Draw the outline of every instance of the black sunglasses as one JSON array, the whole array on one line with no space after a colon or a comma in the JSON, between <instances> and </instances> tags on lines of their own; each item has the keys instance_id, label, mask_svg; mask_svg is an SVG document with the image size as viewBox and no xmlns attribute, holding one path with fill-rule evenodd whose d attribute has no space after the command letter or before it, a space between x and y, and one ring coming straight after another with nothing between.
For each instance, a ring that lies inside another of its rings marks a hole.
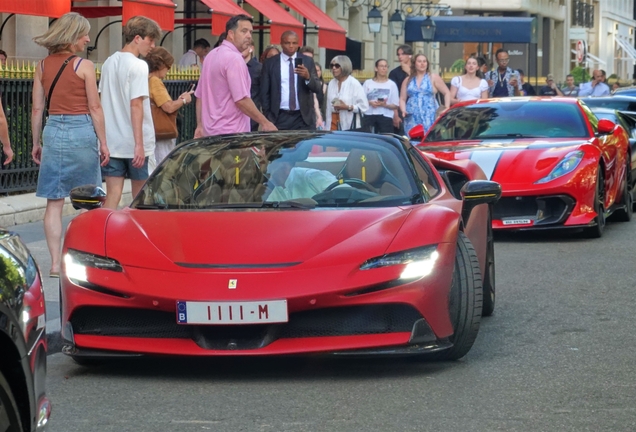
<instances>
[{"instance_id":1,"label":"black sunglasses","mask_svg":"<svg viewBox=\"0 0 636 432\"><path fill-rule=\"evenodd\" d=\"M330 68L334 68L334 67L339 69L340 67L341 69L341 65L338 63L332 63L331 65L330 63Z\"/></svg>"}]
</instances>

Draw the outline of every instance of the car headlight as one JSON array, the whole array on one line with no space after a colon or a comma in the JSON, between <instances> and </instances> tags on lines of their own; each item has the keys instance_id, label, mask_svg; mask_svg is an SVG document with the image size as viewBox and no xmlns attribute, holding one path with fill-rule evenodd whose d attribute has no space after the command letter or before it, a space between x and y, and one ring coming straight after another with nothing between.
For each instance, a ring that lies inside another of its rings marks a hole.
<instances>
[{"instance_id":1,"label":"car headlight","mask_svg":"<svg viewBox=\"0 0 636 432\"><path fill-rule=\"evenodd\" d=\"M550 173L549 175L535 182L535 184L539 184L548 182L560 177L571 172L578 166L582 159L584 155L584 151L572 151L565 156L556 166Z\"/></svg>"},{"instance_id":2,"label":"car headlight","mask_svg":"<svg viewBox=\"0 0 636 432\"><path fill-rule=\"evenodd\" d=\"M88 267L119 272L123 271L122 267L116 260L109 258L69 249L64 257L66 276L70 279L87 282L87 277L86 268Z\"/></svg>"},{"instance_id":3,"label":"car headlight","mask_svg":"<svg viewBox=\"0 0 636 432\"><path fill-rule=\"evenodd\" d=\"M366 270L388 266L401 265L406 265L400 276L400 279L410 279L422 277L429 275L433 270L435 262L439 256L437 249L437 244L423 247L394 253L370 259L363 263L360 267L361 270Z\"/></svg>"}]
</instances>

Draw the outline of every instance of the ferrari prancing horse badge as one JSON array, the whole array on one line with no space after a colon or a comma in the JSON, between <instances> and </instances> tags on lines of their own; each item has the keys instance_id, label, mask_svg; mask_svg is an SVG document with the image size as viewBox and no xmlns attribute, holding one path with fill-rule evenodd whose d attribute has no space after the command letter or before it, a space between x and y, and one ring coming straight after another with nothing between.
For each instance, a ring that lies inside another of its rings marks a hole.
<instances>
[{"instance_id":1,"label":"ferrari prancing horse badge","mask_svg":"<svg viewBox=\"0 0 636 432\"><path fill-rule=\"evenodd\" d=\"M231 289L236 289L237 287L237 279L230 279L229 281L228 288Z\"/></svg>"}]
</instances>

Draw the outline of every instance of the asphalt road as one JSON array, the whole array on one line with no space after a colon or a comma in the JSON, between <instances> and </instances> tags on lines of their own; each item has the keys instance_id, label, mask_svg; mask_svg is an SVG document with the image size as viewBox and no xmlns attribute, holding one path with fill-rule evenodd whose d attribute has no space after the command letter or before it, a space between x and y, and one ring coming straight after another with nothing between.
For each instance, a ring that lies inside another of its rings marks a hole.
<instances>
[{"instance_id":1,"label":"asphalt road","mask_svg":"<svg viewBox=\"0 0 636 432\"><path fill-rule=\"evenodd\" d=\"M54 406L48 432L99 431L437 431L636 431L636 335L633 324L636 308L636 221L609 224L603 239L587 240L564 234L497 235L496 252L498 298L494 317L484 319L475 346L461 362L427 363L412 359L337 359L313 357L257 359L184 359L162 358L121 361L97 367L81 367L60 353L49 356L47 390ZM49 262L40 223L14 227L21 233L47 275ZM57 280L45 281L49 323L57 313Z\"/></svg>"}]
</instances>

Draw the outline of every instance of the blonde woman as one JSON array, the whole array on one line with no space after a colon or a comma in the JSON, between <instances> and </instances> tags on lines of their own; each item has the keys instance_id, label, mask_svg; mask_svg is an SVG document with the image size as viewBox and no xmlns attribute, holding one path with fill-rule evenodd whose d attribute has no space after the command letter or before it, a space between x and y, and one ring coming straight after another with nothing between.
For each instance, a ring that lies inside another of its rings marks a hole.
<instances>
[{"instance_id":1,"label":"blonde woman","mask_svg":"<svg viewBox=\"0 0 636 432\"><path fill-rule=\"evenodd\" d=\"M335 57L331 60L330 67L334 78L329 82L327 90L326 109L326 122L331 125L328 129L333 130L341 129L346 130L358 129L362 127L361 118L362 114L368 110L369 106L366 94L358 80L351 76L353 68L350 59L346 56L340 55Z\"/></svg>"},{"instance_id":2,"label":"blonde woman","mask_svg":"<svg viewBox=\"0 0 636 432\"><path fill-rule=\"evenodd\" d=\"M479 76L479 72L478 59L474 56L470 56L466 61L465 67L463 75L452 78L451 83L450 95L452 104L463 101L479 99L487 99L489 96L489 87L487 81Z\"/></svg>"},{"instance_id":3,"label":"blonde woman","mask_svg":"<svg viewBox=\"0 0 636 432\"><path fill-rule=\"evenodd\" d=\"M90 41L88 34L90 29L89 21L77 13L70 12L64 15L54 22L46 33L33 39L35 43L48 49L49 55L37 64L32 93L32 137L33 141L32 158L40 166L36 196L47 199L44 221L44 229L51 260L50 277L59 277L62 233L62 214L64 199L74 187L86 184L101 184L100 161L102 166L109 162L109 153L106 140L103 113L97 89L94 63L78 57L74 53L82 52ZM43 114L49 94L48 119L42 132ZM59 77L51 94L51 86L59 72Z\"/></svg>"},{"instance_id":4,"label":"blonde woman","mask_svg":"<svg viewBox=\"0 0 636 432\"><path fill-rule=\"evenodd\" d=\"M181 94L177 100L172 100L162 80L165 78L174 61L173 57L164 47L156 47L143 59L148 63L149 71L149 96L152 103L159 107L166 113L171 114L188 104L192 101L192 96L193 91L187 91ZM155 157L157 166L172 150L176 144L176 138L166 139L162 139L156 136L155 149Z\"/></svg>"},{"instance_id":5,"label":"blonde woman","mask_svg":"<svg viewBox=\"0 0 636 432\"><path fill-rule=\"evenodd\" d=\"M402 87L400 93L400 109L402 113L406 133L418 124L422 124L425 132L431 127L437 116L438 103L435 96L438 91L444 96L444 103L447 110L450 106L450 94L448 88L439 75L429 72L430 65L426 56L420 53L414 56L411 61L411 73L409 77L403 81Z\"/></svg>"}]
</instances>

